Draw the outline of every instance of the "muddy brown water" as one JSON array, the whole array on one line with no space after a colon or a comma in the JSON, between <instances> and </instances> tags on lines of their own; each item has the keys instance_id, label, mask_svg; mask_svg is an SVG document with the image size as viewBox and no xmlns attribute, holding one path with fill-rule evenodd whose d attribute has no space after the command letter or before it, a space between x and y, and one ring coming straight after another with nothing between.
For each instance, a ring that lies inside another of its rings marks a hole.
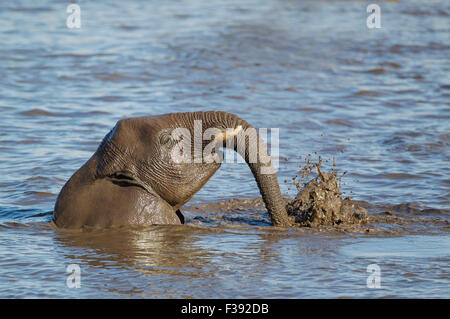
<instances>
[{"instance_id":1,"label":"muddy brown water","mask_svg":"<svg viewBox=\"0 0 450 319\"><path fill-rule=\"evenodd\" d=\"M164 2L128 1L108 5L94 1L81 3L82 28L70 30L66 26L66 3L55 1L24 1L1 2L0 8L0 297L15 298L55 297L146 298L259 298L402 297L450 298L449 171L450 148L449 1L415 1L381 2L382 29L367 29L366 1L182 1ZM344 175L339 196L352 198L352 203L367 211L367 222L354 224L341 222L282 230L271 227L248 166L240 163L226 163L184 209L188 225L178 226L131 227L105 230L63 231L48 225L56 196L69 176L86 161L115 122L122 117L214 109L236 113L257 127L279 128L279 182L288 203L298 194L292 181L308 154L323 156L323 173L335 169ZM81 272L81 288L67 287L67 266L77 264ZM379 265L381 288L368 288L368 265Z\"/></svg>"}]
</instances>

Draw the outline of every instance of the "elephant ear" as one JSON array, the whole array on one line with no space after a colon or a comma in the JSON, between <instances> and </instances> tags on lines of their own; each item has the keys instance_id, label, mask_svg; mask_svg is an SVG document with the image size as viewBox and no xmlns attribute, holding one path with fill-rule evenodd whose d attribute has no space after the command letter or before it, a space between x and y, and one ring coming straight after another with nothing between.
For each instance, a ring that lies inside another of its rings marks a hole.
<instances>
[{"instance_id":1,"label":"elephant ear","mask_svg":"<svg viewBox=\"0 0 450 319\"><path fill-rule=\"evenodd\" d=\"M149 151L150 156L145 166L145 171L146 177L153 190L165 201L173 207L177 209L189 201L198 190L207 182L220 166L220 162L216 162L206 163L201 160L197 162L194 157L194 140L189 130L185 128L169 126L161 129L155 133L154 140L156 147Z\"/></svg>"}]
</instances>

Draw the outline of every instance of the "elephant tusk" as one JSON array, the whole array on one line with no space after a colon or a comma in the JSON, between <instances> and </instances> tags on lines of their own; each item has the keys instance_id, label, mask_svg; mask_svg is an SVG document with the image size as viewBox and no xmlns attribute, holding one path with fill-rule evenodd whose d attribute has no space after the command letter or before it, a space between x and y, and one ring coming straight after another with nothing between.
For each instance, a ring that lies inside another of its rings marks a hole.
<instances>
[{"instance_id":1,"label":"elephant tusk","mask_svg":"<svg viewBox=\"0 0 450 319\"><path fill-rule=\"evenodd\" d=\"M215 140L216 143L224 141L229 139L235 136L241 131L242 131L242 127L243 126L239 125L232 131L227 130L226 132L223 132L217 135L214 140Z\"/></svg>"}]
</instances>

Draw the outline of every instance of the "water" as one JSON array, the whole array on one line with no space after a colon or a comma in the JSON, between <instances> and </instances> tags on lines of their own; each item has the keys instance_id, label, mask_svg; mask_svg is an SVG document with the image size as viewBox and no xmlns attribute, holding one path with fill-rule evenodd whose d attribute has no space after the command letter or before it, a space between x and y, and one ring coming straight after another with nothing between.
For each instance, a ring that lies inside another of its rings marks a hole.
<instances>
[{"instance_id":1,"label":"water","mask_svg":"<svg viewBox=\"0 0 450 319\"><path fill-rule=\"evenodd\" d=\"M408 297L449 298L449 193L450 125L449 24L450 6L447 1L380 2L382 13L382 29L367 29L366 1L177 1L165 2L129 1L121 3L80 2L82 29L67 29L67 3L51 0L1 2L0 11L0 297L122 297L126 298L203 297ZM142 229L120 229L71 234L48 226L56 196L67 179L88 159L110 128L122 117L214 109L222 110L238 114L256 127L280 128L280 158L278 176L283 194L292 198L296 191L289 181L303 162L298 156L316 152L326 158L334 158L340 171L348 171L343 188L346 193L363 202L376 222L367 231L349 232L338 229L294 229L283 231L270 229L264 209L250 205L236 209L217 209L217 203L258 197L257 187L246 164L225 164L184 210L190 223L181 227L158 226ZM81 268L81 289L71 289L66 286L66 266L77 263ZM381 270L381 289L367 289L367 265L377 263Z\"/></svg>"}]
</instances>

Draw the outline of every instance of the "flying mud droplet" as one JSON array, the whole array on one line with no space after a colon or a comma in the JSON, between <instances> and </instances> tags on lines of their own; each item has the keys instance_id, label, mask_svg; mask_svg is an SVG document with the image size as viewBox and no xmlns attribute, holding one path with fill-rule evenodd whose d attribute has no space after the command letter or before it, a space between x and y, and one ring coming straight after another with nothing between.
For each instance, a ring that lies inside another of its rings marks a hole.
<instances>
[{"instance_id":1,"label":"flying mud droplet","mask_svg":"<svg viewBox=\"0 0 450 319\"><path fill-rule=\"evenodd\" d=\"M305 164L300 170L293 180L298 192L295 198L287 204L286 208L289 215L293 217L297 226L311 227L343 225L362 225L368 223L367 210L359 206L348 197L344 199L340 190L341 184L341 180L345 173L339 176L334 161L330 172L324 172L321 167L322 165L322 159L320 155L317 163L313 163L310 155L305 158ZM307 183L306 181L313 172L314 169L318 175Z\"/></svg>"}]
</instances>

